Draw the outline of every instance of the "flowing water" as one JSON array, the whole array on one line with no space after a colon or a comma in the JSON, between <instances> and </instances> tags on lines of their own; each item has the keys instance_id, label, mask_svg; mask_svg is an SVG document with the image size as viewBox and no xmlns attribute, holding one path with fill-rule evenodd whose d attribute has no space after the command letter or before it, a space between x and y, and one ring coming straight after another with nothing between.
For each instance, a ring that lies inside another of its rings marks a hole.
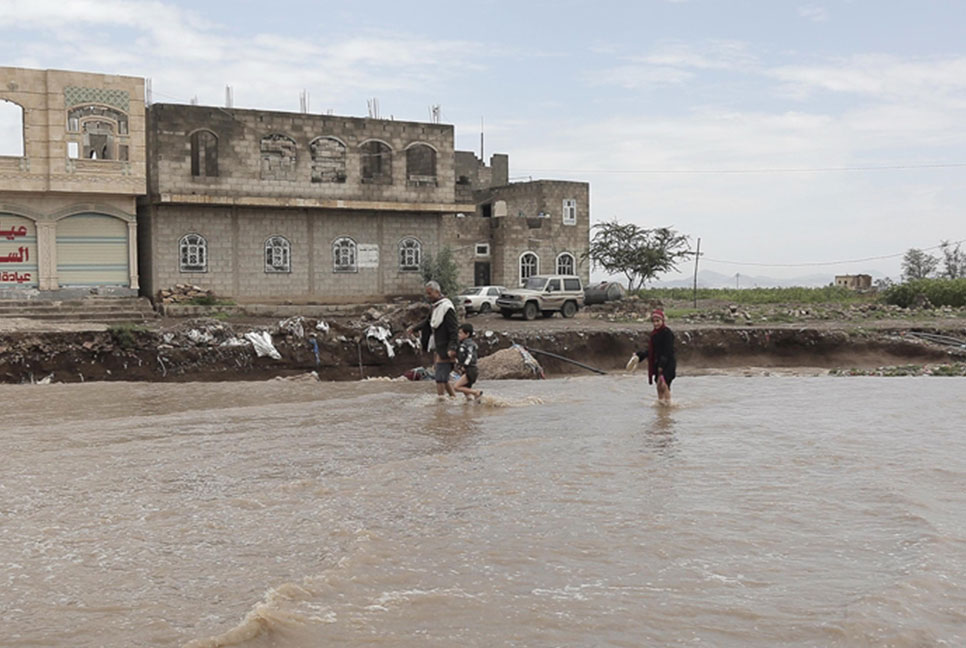
<instances>
[{"instance_id":1,"label":"flowing water","mask_svg":"<svg viewBox=\"0 0 966 648\"><path fill-rule=\"evenodd\" d=\"M88 647L551 646L966 646L966 380L949 378L823 378L709 376L677 380L673 408L658 407L641 376L605 376L534 382L483 383L485 403L437 402L430 383L344 383L96 384L0 387L8 413L0 434L0 646Z\"/></svg>"}]
</instances>

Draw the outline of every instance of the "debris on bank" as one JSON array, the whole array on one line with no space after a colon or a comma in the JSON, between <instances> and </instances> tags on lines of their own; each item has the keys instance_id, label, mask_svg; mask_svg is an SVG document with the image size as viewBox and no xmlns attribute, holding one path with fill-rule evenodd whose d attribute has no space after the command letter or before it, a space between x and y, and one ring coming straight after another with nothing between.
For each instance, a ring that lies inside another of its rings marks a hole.
<instances>
[{"instance_id":1,"label":"debris on bank","mask_svg":"<svg viewBox=\"0 0 966 648\"><path fill-rule=\"evenodd\" d=\"M960 362L955 363L932 365L928 364L922 365L915 364L877 367L872 369L844 368L833 369L828 372L830 376L866 376L889 377L922 376L955 377L966 377L966 363Z\"/></svg>"}]
</instances>

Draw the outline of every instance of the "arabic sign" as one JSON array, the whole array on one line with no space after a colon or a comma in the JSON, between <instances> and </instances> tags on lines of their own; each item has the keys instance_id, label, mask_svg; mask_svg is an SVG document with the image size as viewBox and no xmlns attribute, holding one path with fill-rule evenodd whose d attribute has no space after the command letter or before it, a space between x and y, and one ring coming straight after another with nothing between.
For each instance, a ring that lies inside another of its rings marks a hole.
<instances>
[{"instance_id":1,"label":"arabic sign","mask_svg":"<svg viewBox=\"0 0 966 648\"><path fill-rule=\"evenodd\" d=\"M36 228L33 222L25 218L8 214L0 214L0 285L37 285Z\"/></svg>"},{"instance_id":2,"label":"arabic sign","mask_svg":"<svg viewBox=\"0 0 966 648\"><path fill-rule=\"evenodd\" d=\"M379 268L379 246L376 244L358 244L358 268Z\"/></svg>"}]
</instances>

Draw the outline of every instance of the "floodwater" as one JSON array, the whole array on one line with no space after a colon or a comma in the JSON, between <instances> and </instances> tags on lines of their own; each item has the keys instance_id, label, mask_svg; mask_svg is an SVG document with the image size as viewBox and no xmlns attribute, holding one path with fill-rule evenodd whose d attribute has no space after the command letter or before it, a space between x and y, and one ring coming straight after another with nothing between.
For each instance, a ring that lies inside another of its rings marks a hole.
<instances>
[{"instance_id":1,"label":"floodwater","mask_svg":"<svg viewBox=\"0 0 966 648\"><path fill-rule=\"evenodd\" d=\"M431 383L322 383L88 384L0 387L7 412L0 434L0 647L83 647L555 646L963 646L966 634L966 380L950 378L683 377L674 384L676 406L662 408L639 375L575 378L536 382L483 382L486 403L436 402Z\"/></svg>"}]
</instances>

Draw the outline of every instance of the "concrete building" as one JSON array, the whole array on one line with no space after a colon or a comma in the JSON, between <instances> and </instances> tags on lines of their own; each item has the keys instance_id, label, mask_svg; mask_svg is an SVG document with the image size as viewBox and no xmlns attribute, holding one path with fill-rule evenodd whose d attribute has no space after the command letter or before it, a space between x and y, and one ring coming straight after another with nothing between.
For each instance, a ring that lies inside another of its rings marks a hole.
<instances>
[{"instance_id":1,"label":"concrete building","mask_svg":"<svg viewBox=\"0 0 966 648\"><path fill-rule=\"evenodd\" d=\"M460 284L516 284L528 273L570 270L588 279L589 270L582 258L589 244L589 187L586 183L541 181L509 184L507 156L492 156L489 167L471 153L454 151L454 131L451 125L188 105L154 104L147 111L147 195L139 202L141 281L146 295L179 283L189 283L241 301L289 301L354 302L421 293L420 261L448 246L458 263Z\"/></svg>"},{"instance_id":2,"label":"concrete building","mask_svg":"<svg viewBox=\"0 0 966 648\"><path fill-rule=\"evenodd\" d=\"M871 275L863 274L855 275L841 275L835 276L834 282L836 286L840 286L855 290L869 290L872 286L872 279Z\"/></svg>"},{"instance_id":3,"label":"concrete building","mask_svg":"<svg viewBox=\"0 0 966 648\"><path fill-rule=\"evenodd\" d=\"M129 295L138 293L136 199L145 193L144 82L139 78L64 71L0 67L0 131L5 135L0 156L0 297L10 298L42 296L61 297L91 293Z\"/></svg>"}]
</instances>

